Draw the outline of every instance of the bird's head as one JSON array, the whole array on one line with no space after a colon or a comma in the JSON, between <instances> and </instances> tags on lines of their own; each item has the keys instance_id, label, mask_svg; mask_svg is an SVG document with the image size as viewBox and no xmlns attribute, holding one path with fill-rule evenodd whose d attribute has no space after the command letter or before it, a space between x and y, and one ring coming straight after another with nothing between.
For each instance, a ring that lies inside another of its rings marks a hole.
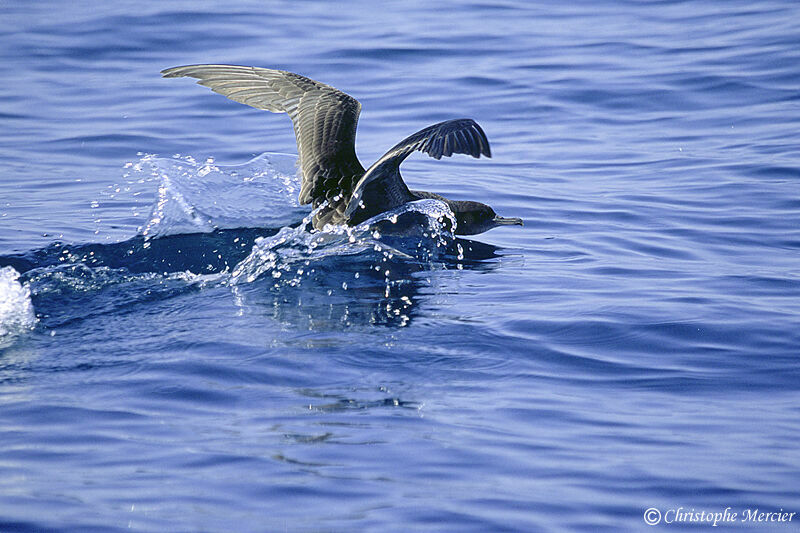
<instances>
[{"instance_id":1,"label":"bird's head","mask_svg":"<svg viewBox=\"0 0 800 533\"><path fill-rule=\"evenodd\" d=\"M522 219L518 218L509 218L498 216L490 206L479 202L471 201L451 201L450 206L456 217L457 227L455 233L458 235L470 235L482 233L497 226L508 225L523 225Z\"/></svg>"}]
</instances>

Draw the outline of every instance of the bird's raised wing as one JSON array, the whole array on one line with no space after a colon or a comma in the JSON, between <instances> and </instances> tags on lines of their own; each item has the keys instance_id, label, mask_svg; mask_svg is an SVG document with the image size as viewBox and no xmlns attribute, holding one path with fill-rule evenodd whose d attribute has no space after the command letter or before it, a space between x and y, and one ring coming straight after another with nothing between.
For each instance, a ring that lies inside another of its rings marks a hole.
<instances>
[{"instance_id":1,"label":"bird's raised wing","mask_svg":"<svg viewBox=\"0 0 800 533\"><path fill-rule=\"evenodd\" d=\"M450 157L455 153L467 154L479 159L480 155L491 157L489 142L481 127L473 119L453 119L429 126L411 135L400 142L379 159L378 163L392 160L398 164L414 151L419 150L436 159L440 159L444 156Z\"/></svg>"},{"instance_id":2,"label":"bird's raised wing","mask_svg":"<svg viewBox=\"0 0 800 533\"><path fill-rule=\"evenodd\" d=\"M253 67L229 65L189 65L162 70L163 77L190 77L198 79L198 83L233 100L256 108L289 115L293 123L298 149L300 167L303 176L299 200L302 204L312 203L315 207L323 201L338 196L349 196L355 183L363 175L364 170L355 153L355 134L361 106L356 99L332 87L291 72Z\"/></svg>"},{"instance_id":3,"label":"bird's raised wing","mask_svg":"<svg viewBox=\"0 0 800 533\"><path fill-rule=\"evenodd\" d=\"M453 119L429 126L407 137L392 148L370 167L354 187L352 196L345 212L345 216L352 217L356 210L369 197L378 193L396 198L401 203L408 200L408 190L399 174L399 164L413 152L419 150L436 159L456 153L468 154L478 159L481 155L491 157L490 145L482 128L473 119Z\"/></svg>"}]
</instances>

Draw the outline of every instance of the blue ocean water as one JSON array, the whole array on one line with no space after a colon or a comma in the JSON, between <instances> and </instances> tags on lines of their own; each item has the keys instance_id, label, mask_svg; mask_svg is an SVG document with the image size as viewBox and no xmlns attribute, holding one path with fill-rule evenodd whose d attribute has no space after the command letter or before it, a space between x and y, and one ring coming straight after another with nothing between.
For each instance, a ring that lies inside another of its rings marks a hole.
<instances>
[{"instance_id":1,"label":"blue ocean water","mask_svg":"<svg viewBox=\"0 0 800 533\"><path fill-rule=\"evenodd\" d=\"M800 512L800 134L800 8L796 2L406 2L377 6L370 2L42 2L4 4L0 38L0 531L636 531L646 528L645 510L658 509L662 527L679 530L712 525L677 521L677 512ZM523 217L526 226L496 229L469 239L453 239L437 221L447 215L435 201L393 214L417 230L394 235L388 218L373 227L311 235L296 226L309 212L297 203L296 148L289 118L241 106L188 81L160 79L163 68L190 63L230 63L290 69L344 90L363 103L356 150L365 165L420 127L448 118L473 117L492 141L493 159L412 157L402 171L413 188L488 202L502 215ZM725 522L726 529L790 531L799 523Z\"/></svg>"}]
</instances>

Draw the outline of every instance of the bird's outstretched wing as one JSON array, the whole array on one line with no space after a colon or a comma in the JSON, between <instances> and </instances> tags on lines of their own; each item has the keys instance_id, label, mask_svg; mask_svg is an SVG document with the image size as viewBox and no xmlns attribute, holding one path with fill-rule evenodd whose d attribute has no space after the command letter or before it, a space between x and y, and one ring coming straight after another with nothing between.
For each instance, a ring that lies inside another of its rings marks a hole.
<instances>
[{"instance_id":1,"label":"bird's outstretched wing","mask_svg":"<svg viewBox=\"0 0 800 533\"><path fill-rule=\"evenodd\" d=\"M378 163L392 160L398 164L414 151L418 150L426 153L435 159L439 159L443 156L451 156L455 153L467 154L479 159L480 155L492 157L488 140L482 129L474 120L462 118L449 120L429 126L409 136L397 144L379 159Z\"/></svg>"},{"instance_id":2,"label":"bird's outstretched wing","mask_svg":"<svg viewBox=\"0 0 800 533\"><path fill-rule=\"evenodd\" d=\"M190 77L199 79L197 83L233 100L256 108L289 115L293 123L298 149L300 167L303 176L299 200L302 204L313 203L315 207L325 200L340 196L349 197L355 182L363 175L364 170L355 153L355 134L361 106L356 99L332 87L287 71L232 65L189 65L162 70L163 77Z\"/></svg>"},{"instance_id":3,"label":"bird's outstretched wing","mask_svg":"<svg viewBox=\"0 0 800 533\"><path fill-rule=\"evenodd\" d=\"M473 119L453 119L429 126L407 137L392 148L370 167L354 187L352 196L345 212L346 217L352 217L359 207L364 208L372 196L379 195L384 204L391 199L396 199L394 203L400 204L409 201L409 192L399 173L399 165L413 152L419 150L436 159L456 153L466 154L478 158L482 155L491 157L490 145L482 128ZM390 202L388 208L397 207ZM371 213L367 204L367 213Z\"/></svg>"}]
</instances>

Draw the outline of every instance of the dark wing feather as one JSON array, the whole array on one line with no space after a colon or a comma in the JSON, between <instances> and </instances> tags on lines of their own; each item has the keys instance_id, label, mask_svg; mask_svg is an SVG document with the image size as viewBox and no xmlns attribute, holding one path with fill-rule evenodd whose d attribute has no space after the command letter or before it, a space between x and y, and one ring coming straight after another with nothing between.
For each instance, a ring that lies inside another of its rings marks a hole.
<instances>
[{"instance_id":1,"label":"dark wing feather","mask_svg":"<svg viewBox=\"0 0 800 533\"><path fill-rule=\"evenodd\" d=\"M411 135L396 145L383 156L379 161L396 160L398 164L414 151L418 150L426 153L437 160L444 156L450 157L455 153L467 154L477 158L481 155L491 157L489 142L481 127L473 119L453 119L429 126Z\"/></svg>"},{"instance_id":2,"label":"dark wing feather","mask_svg":"<svg viewBox=\"0 0 800 533\"><path fill-rule=\"evenodd\" d=\"M233 100L256 108L289 115L293 123L303 178L299 198L302 204L311 203L315 206L337 196L349 196L355 183L365 172L357 158L354 146L356 129L361 106L357 100L334 88L294 73L270 69L230 65L189 65L162 70L163 77L194 77L201 84Z\"/></svg>"},{"instance_id":3,"label":"dark wing feather","mask_svg":"<svg viewBox=\"0 0 800 533\"><path fill-rule=\"evenodd\" d=\"M455 153L467 154L479 159L481 155L491 157L489 142L481 127L473 119L453 119L429 126L409 136L393 147L368 169L364 175L355 185L352 196L344 215L352 218L360 207L370 213L375 209L368 205L368 197L380 193L385 209L389 209L413 199L399 172L399 164L413 152L419 150L438 160L445 156L451 156Z\"/></svg>"}]
</instances>

